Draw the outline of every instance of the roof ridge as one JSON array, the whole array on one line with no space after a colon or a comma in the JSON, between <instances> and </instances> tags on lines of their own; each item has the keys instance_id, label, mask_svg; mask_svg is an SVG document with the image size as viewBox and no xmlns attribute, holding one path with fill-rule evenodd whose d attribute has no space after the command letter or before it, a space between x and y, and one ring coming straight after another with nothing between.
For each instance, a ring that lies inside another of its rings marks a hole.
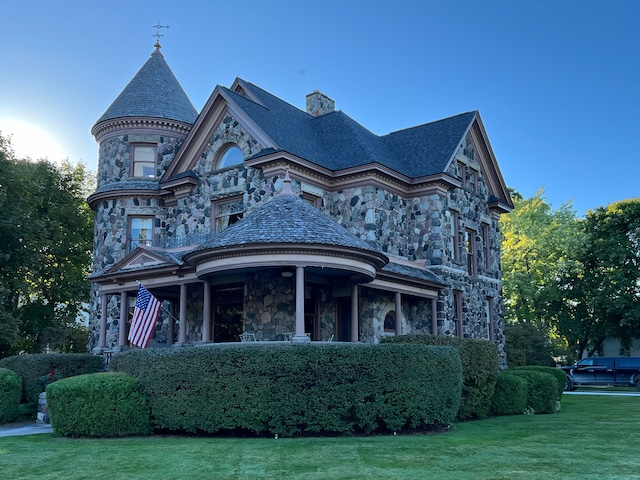
<instances>
[{"instance_id":1,"label":"roof ridge","mask_svg":"<svg viewBox=\"0 0 640 480\"><path fill-rule=\"evenodd\" d=\"M405 132L424 127L430 125L434 125L441 122L449 121L456 118L467 115L472 114L476 115L478 112L478 110L473 110L465 112L458 114L452 115L447 117L413 126L393 131L381 136L380 138L384 138L397 133Z\"/></svg>"},{"instance_id":2,"label":"roof ridge","mask_svg":"<svg viewBox=\"0 0 640 480\"><path fill-rule=\"evenodd\" d=\"M354 123L366 130L372 135L376 138L380 138L372 132L371 132L361 125L356 121L341 111L338 111L342 114L342 118L350 121L345 122L345 124L353 134L356 139L358 143L362 148L366 156L373 161L379 161L376 157L368 143L364 140L361 134L355 127Z\"/></svg>"}]
</instances>

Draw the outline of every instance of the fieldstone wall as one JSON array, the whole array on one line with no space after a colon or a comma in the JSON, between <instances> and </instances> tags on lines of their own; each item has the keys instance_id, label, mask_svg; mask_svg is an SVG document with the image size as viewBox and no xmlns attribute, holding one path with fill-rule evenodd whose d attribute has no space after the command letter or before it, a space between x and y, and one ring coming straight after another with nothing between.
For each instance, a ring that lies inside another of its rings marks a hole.
<instances>
[{"instance_id":1,"label":"fieldstone wall","mask_svg":"<svg viewBox=\"0 0 640 480\"><path fill-rule=\"evenodd\" d=\"M383 336L395 336L395 332L384 332L384 319L389 312L395 312L395 295L376 288L369 288L365 286L360 288L359 300L360 328L360 341L367 343L378 343ZM414 334L431 334L431 300L404 294L401 298L401 331L403 335Z\"/></svg>"},{"instance_id":2,"label":"fieldstone wall","mask_svg":"<svg viewBox=\"0 0 640 480\"><path fill-rule=\"evenodd\" d=\"M246 294L244 304L244 324L246 332L255 333L257 340L283 340L285 333L295 331L295 276L287 278L271 270L264 270L246 276Z\"/></svg>"},{"instance_id":3,"label":"fieldstone wall","mask_svg":"<svg viewBox=\"0 0 640 480\"><path fill-rule=\"evenodd\" d=\"M477 171L477 182L467 181L467 187L454 189L447 195L434 194L416 198L404 198L373 186L362 186L329 193L314 185L314 194L320 197L319 208L355 235L376 245L385 254L413 261L420 261L451 286L441 291L438 300L438 333L452 335L455 331L453 308L453 290L463 291L464 336L488 339L487 298L492 298L495 338L498 349L504 353L504 331L499 258L500 244L498 221L489 210L487 204L489 194L471 142L468 138L461 145L447 173L453 177L459 177L468 171L459 167L463 164ZM281 187L282 179L265 177L261 170L238 165L217 170L219 155L230 143L240 146L246 159L264 148L230 115L226 115L211 137L193 170L201 180L189 197L167 206L151 197L128 198L116 196L97 205L94 251L94 272L120 261L127 253L127 220L130 215L155 216L154 235L159 245L195 244L214 233L216 203L238 198L247 213L268 201ZM246 331L254 331L259 339L276 339L282 333L295 330L295 305L293 280L263 272L247 276L244 310ZM133 134L109 138L100 144L99 186L127 181L130 169L130 143L137 142L158 143L158 176L165 172L183 139L155 135ZM366 342L377 342L383 334L384 315L395 308L393 296L380 290L362 287L360 338ZM403 333L431 332L431 300L403 296ZM472 231L475 235L478 276L468 276L466 252L455 258L453 212L457 214L459 232ZM322 298L318 315L323 337L335 333L336 317L335 301L330 288L320 290ZM187 341L199 341L201 337L202 291L194 287L190 300ZM109 321L119 317L119 298L111 296L108 311L108 344L117 342L117 321ZM100 308L98 290L93 288L90 343L94 341ZM164 320L156 336L161 343L167 335L168 323ZM303 188L295 177L291 187L299 193ZM485 259L485 239L488 243L489 259ZM482 232L488 226L488 239Z\"/></svg>"},{"instance_id":4,"label":"fieldstone wall","mask_svg":"<svg viewBox=\"0 0 640 480\"><path fill-rule=\"evenodd\" d=\"M157 174L158 178L162 175L180 147L184 138L171 136L152 134L136 133L138 134L126 134L115 136L101 142L99 148L99 156L97 180L97 188L110 184L128 180L130 178L131 166L132 144L141 143L157 144L158 149Z\"/></svg>"}]
</instances>

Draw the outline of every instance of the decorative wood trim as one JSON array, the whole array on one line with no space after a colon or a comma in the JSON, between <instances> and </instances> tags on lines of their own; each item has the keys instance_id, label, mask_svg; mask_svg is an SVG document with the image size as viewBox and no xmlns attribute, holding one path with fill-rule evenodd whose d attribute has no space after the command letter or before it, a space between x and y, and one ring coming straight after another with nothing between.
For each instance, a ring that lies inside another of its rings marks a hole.
<instances>
[{"instance_id":1,"label":"decorative wood trim","mask_svg":"<svg viewBox=\"0 0 640 480\"><path fill-rule=\"evenodd\" d=\"M145 117L120 117L112 120L106 120L97 124L92 128L91 132L95 139L99 143L114 137L126 131L126 134L167 135L167 133L173 134L182 139L188 135L192 127L189 123L161 118Z\"/></svg>"}]
</instances>

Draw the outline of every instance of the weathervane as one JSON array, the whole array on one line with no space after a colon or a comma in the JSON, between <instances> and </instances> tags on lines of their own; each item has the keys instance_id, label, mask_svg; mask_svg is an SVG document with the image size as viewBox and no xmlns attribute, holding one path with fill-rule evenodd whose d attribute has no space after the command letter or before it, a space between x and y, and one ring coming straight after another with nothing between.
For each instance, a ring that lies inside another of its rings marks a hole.
<instances>
[{"instance_id":1,"label":"weathervane","mask_svg":"<svg viewBox=\"0 0 640 480\"><path fill-rule=\"evenodd\" d=\"M153 26L152 27L152 28L156 28L157 32L151 36L157 37L156 38L156 42L155 46L156 48L160 48L160 38L164 36L160 33L160 32L162 28L164 28L168 29L170 25L161 25L158 19L158 21L157 25Z\"/></svg>"}]
</instances>

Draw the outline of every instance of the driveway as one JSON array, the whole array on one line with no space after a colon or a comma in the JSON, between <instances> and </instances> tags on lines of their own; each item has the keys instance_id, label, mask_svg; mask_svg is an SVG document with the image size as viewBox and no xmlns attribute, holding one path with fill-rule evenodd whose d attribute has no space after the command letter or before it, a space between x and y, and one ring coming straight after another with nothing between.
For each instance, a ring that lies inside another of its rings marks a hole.
<instances>
[{"instance_id":1,"label":"driveway","mask_svg":"<svg viewBox=\"0 0 640 480\"><path fill-rule=\"evenodd\" d=\"M629 392L609 391L611 392L603 391L565 391L563 395L592 395L615 396L636 396L640 397L640 392Z\"/></svg>"},{"instance_id":2,"label":"driveway","mask_svg":"<svg viewBox=\"0 0 640 480\"><path fill-rule=\"evenodd\" d=\"M39 423L35 423L21 424L16 424L8 425L0 427L0 437L15 436L30 435L35 434L50 433L54 432L50 424Z\"/></svg>"}]
</instances>

